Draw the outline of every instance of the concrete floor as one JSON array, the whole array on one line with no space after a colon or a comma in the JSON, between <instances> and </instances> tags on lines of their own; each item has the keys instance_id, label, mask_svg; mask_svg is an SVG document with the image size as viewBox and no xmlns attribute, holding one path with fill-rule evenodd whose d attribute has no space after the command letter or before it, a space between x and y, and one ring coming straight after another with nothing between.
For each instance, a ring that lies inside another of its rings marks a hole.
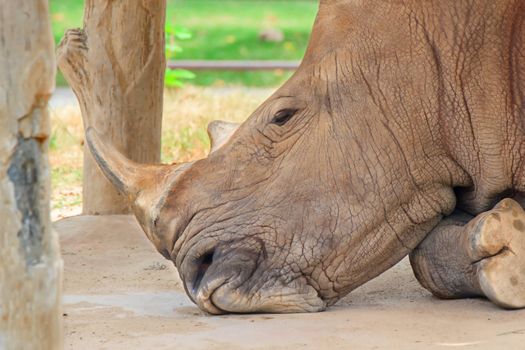
<instances>
[{"instance_id":1,"label":"concrete floor","mask_svg":"<svg viewBox=\"0 0 525 350\"><path fill-rule=\"evenodd\" d=\"M133 218L126 216L109 216L105 217L74 217L55 222L55 229L59 232L65 266L64 296L65 344L66 349L284 349L445 349L449 348L480 349L525 349L525 311L504 311L484 300L463 300L445 301L434 298L417 284L406 259L381 276L355 291L326 312L314 314L272 315L274 314L210 316L201 313L186 296L175 268L158 254L147 240Z\"/></svg>"}]
</instances>

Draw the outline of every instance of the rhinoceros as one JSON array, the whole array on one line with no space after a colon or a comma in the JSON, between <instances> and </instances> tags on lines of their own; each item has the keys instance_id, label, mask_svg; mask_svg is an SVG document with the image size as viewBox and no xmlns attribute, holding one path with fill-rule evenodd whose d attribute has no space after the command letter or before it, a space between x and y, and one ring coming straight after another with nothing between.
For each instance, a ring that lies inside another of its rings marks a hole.
<instances>
[{"instance_id":1,"label":"rhinoceros","mask_svg":"<svg viewBox=\"0 0 525 350\"><path fill-rule=\"evenodd\" d=\"M325 309L357 287L384 272L408 254L417 280L434 295L443 298L485 297L503 308L525 308L525 171L525 0L382 0L321 0L307 50L298 70L241 125L219 122L210 123L211 153L204 159L173 165L138 164L125 158L91 127L86 132L86 140L100 168L119 191L125 195L147 237L164 257L174 262L190 298L203 310L211 314L261 312L315 312Z\"/></svg>"}]
</instances>

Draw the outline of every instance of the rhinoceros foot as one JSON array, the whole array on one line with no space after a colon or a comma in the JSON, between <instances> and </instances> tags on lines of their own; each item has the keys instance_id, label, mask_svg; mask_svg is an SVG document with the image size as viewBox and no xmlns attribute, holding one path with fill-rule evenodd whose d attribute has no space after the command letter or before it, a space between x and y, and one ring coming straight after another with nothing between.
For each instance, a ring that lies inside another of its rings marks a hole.
<instances>
[{"instance_id":1,"label":"rhinoceros foot","mask_svg":"<svg viewBox=\"0 0 525 350\"><path fill-rule=\"evenodd\" d=\"M511 199L504 199L492 210L481 215L477 224L471 232L470 241L472 252L481 258L477 263L477 272L481 289L486 297L499 306L506 308L525 308L525 212L519 204Z\"/></svg>"},{"instance_id":2,"label":"rhinoceros foot","mask_svg":"<svg viewBox=\"0 0 525 350\"><path fill-rule=\"evenodd\" d=\"M410 254L410 259L415 275L420 283L437 297L449 299L472 297L485 297L501 307L512 309L525 307L525 212L517 202L511 199L504 199L493 208L474 217L462 211L458 211L443 220L432 231Z\"/></svg>"}]
</instances>

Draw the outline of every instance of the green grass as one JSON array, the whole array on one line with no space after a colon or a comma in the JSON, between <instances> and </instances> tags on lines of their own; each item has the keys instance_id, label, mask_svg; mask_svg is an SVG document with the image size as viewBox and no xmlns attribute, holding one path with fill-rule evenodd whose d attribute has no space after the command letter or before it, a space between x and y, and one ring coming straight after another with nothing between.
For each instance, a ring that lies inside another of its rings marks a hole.
<instances>
[{"instance_id":1,"label":"green grass","mask_svg":"<svg viewBox=\"0 0 525 350\"><path fill-rule=\"evenodd\" d=\"M180 59L208 59L219 60L223 59L264 60L298 60L303 56L318 5L315 0L168 0L167 22L188 28L193 34L193 38L178 43L185 49L176 56ZM198 72L194 83L198 85L212 85L231 84L253 86L273 86L283 81L289 74L281 71L259 72L225 72L211 71L209 72ZM50 0L55 41L58 43L66 29L82 26L83 0ZM277 28L283 31L286 39L277 43L260 41L258 37L259 32L266 28ZM63 78L58 77L57 84L63 84Z\"/></svg>"}]
</instances>

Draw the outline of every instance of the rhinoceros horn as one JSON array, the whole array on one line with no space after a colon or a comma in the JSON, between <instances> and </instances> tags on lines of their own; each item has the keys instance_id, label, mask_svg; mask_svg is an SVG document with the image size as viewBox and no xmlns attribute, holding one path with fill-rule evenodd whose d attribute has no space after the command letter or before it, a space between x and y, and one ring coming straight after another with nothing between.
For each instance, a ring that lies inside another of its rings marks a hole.
<instances>
[{"instance_id":1,"label":"rhinoceros horn","mask_svg":"<svg viewBox=\"0 0 525 350\"><path fill-rule=\"evenodd\" d=\"M102 171L108 179L122 195L126 196L131 203L136 199L140 192L157 186L153 186L157 183L162 183L169 171L171 166L162 164L139 164L125 157L110 144L104 142L96 131L90 127L86 132L86 140L92 155Z\"/></svg>"},{"instance_id":2,"label":"rhinoceros horn","mask_svg":"<svg viewBox=\"0 0 525 350\"><path fill-rule=\"evenodd\" d=\"M228 141L233 134L238 128L240 124L236 123L227 122L216 120L209 123L207 130L210 140L210 153L214 152Z\"/></svg>"},{"instance_id":3,"label":"rhinoceros horn","mask_svg":"<svg viewBox=\"0 0 525 350\"><path fill-rule=\"evenodd\" d=\"M95 160L104 174L120 193L126 197L138 221L149 239L164 257L169 258L169 252L166 248L165 238L154 229L156 219L159 215L160 205L172 183L178 179L192 163L187 163L166 165L162 164L141 164L128 159L115 149L110 143L104 142L97 132L91 127L86 130L86 141Z\"/></svg>"},{"instance_id":4,"label":"rhinoceros horn","mask_svg":"<svg viewBox=\"0 0 525 350\"><path fill-rule=\"evenodd\" d=\"M160 213L163 201L170 190L183 173L191 166L192 162L168 165L162 164L141 164L128 159L117 150L111 143L105 142L95 129L89 127L86 132L86 141L92 155L106 177L121 194L125 196L143 230L162 255L169 259L169 251L165 249L167 238L155 228L155 223ZM210 138L211 148L210 153L215 151L227 142L240 124L218 121L213 121L208 126L208 133Z\"/></svg>"},{"instance_id":5,"label":"rhinoceros horn","mask_svg":"<svg viewBox=\"0 0 525 350\"><path fill-rule=\"evenodd\" d=\"M86 132L86 140L92 155L102 171L108 179L122 195L125 195L131 203L137 200L137 196L147 190L162 187L166 180L174 169L183 168L181 165L147 164L141 164L133 161L125 157L110 144L104 142L95 129L89 127ZM207 128L211 146L210 153L215 151L227 142L240 124L221 121L212 121Z\"/></svg>"},{"instance_id":6,"label":"rhinoceros horn","mask_svg":"<svg viewBox=\"0 0 525 350\"><path fill-rule=\"evenodd\" d=\"M131 203L136 200L139 193L143 193L146 189L157 188L165 183L166 179L172 172L176 168L185 168L180 165L148 164L141 164L133 161L125 157L110 144L104 142L95 129L89 127L86 132L86 140L91 153L102 171L108 179L120 193L126 196ZM207 130L210 140L210 153L214 152L228 141L233 134L238 128L240 124L216 120L209 123Z\"/></svg>"},{"instance_id":7,"label":"rhinoceros horn","mask_svg":"<svg viewBox=\"0 0 525 350\"><path fill-rule=\"evenodd\" d=\"M148 237L161 253L168 258L170 252L163 248L167 245L163 241L167 238L161 236L155 228L155 222L164 199L172 186L192 163L173 164L169 165L159 164L140 164L125 157L110 143L104 142L95 129L89 127L86 132L86 141L90 151L102 172L121 194L125 196L140 224ZM227 142L240 124L218 121L209 123L208 132L211 142L211 152L215 151Z\"/></svg>"}]
</instances>

